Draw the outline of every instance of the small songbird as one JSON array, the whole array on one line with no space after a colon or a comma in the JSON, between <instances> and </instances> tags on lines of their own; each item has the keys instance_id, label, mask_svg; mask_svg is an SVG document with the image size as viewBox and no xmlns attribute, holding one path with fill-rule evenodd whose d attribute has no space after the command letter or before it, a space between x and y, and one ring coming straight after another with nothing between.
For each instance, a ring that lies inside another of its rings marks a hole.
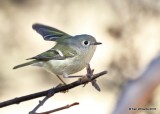
<instances>
[{"instance_id":1,"label":"small songbird","mask_svg":"<svg viewBox=\"0 0 160 114\"><path fill-rule=\"evenodd\" d=\"M51 41L55 41L56 43L56 45L52 48L36 56L32 57L26 60L32 60L30 61L16 66L12 69L15 69L29 65L38 66L42 67L58 76L60 79L59 75L61 75L65 78L69 78L70 77L69 75L77 72L80 71L85 68L90 61L95 51L96 47L96 45L103 44L101 43L96 41L96 39L92 36L85 34L73 36L70 35L55 28L40 24L33 24L32 28L38 32L39 34L43 36L44 40Z\"/></svg>"}]
</instances>

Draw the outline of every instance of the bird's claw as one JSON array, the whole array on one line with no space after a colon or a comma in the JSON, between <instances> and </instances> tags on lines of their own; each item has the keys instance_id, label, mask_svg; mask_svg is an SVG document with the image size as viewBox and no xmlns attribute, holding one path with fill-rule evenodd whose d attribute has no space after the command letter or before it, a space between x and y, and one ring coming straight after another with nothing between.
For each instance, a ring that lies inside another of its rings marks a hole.
<instances>
[{"instance_id":1,"label":"bird's claw","mask_svg":"<svg viewBox=\"0 0 160 114\"><path fill-rule=\"evenodd\" d=\"M66 83L64 84L61 83L57 85L56 88L60 88L60 87L68 85ZM62 93L66 93L70 91L66 90L64 91L60 92Z\"/></svg>"}]
</instances>

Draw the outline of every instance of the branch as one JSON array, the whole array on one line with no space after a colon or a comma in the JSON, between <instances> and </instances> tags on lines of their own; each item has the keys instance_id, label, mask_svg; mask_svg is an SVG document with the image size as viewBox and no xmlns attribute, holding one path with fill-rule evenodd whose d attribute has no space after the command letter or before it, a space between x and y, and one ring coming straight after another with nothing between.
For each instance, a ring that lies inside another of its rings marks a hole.
<instances>
[{"instance_id":1,"label":"branch","mask_svg":"<svg viewBox=\"0 0 160 114\"><path fill-rule=\"evenodd\" d=\"M59 92L63 92L65 91L76 87L87 83L92 81L101 76L108 73L106 72L108 71L102 71L102 72L95 74L89 79L90 78L84 78L80 80L74 82L67 85L66 85L59 87L54 88L40 92L31 94L29 95L24 96L15 98L7 101L1 102L0 103L0 108L14 104L18 104L25 101L37 98L44 96L46 96L51 92L55 93L54 94Z\"/></svg>"},{"instance_id":2,"label":"branch","mask_svg":"<svg viewBox=\"0 0 160 114\"><path fill-rule=\"evenodd\" d=\"M43 98L43 100L39 101L39 104L31 112L29 112L29 114L36 114L36 111L51 97L55 94L54 91L49 91L47 96L47 95ZM61 87L63 85L59 84L56 88ZM47 111L47 112L49 112ZM48 113L47 114L48 114Z\"/></svg>"},{"instance_id":3,"label":"branch","mask_svg":"<svg viewBox=\"0 0 160 114\"><path fill-rule=\"evenodd\" d=\"M94 71L94 69L91 69L90 64L87 65L87 70L86 68L87 72L86 76L90 79L92 78ZM100 91L100 88L96 82L96 80L92 80L94 81L91 81L93 87L94 86L96 90Z\"/></svg>"},{"instance_id":4,"label":"branch","mask_svg":"<svg viewBox=\"0 0 160 114\"><path fill-rule=\"evenodd\" d=\"M78 105L80 104L78 102L74 102L76 103L73 103L69 105L68 105L58 108L48 111L39 113L34 113L37 114L48 114L62 110L67 109L73 106Z\"/></svg>"},{"instance_id":5,"label":"branch","mask_svg":"<svg viewBox=\"0 0 160 114\"><path fill-rule=\"evenodd\" d=\"M40 107L41 106L50 98L48 95L41 101L39 101L39 104L30 112L28 113L31 114L36 114L36 112Z\"/></svg>"}]
</instances>

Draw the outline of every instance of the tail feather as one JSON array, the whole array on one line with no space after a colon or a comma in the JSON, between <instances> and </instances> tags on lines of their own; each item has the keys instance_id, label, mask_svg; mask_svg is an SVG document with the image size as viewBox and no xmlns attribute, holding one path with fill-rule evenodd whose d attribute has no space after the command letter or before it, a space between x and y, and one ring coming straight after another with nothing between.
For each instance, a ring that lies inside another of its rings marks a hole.
<instances>
[{"instance_id":1,"label":"tail feather","mask_svg":"<svg viewBox=\"0 0 160 114\"><path fill-rule=\"evenodd\" d=\"M18 65L14 67L12 68L15 69L26 66L30 65L37 62L37 60L33 60L33 61L28 62Z\"/></svg>"}]
</instances>

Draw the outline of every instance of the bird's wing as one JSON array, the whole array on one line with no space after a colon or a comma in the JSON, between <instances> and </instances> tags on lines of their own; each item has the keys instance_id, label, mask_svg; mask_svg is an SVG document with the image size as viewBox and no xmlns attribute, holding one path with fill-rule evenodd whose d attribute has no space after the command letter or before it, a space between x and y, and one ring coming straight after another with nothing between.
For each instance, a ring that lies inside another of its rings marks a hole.
<instances>
[{"instance_id":1,"label":"bird's wing","mask_svg":"<svg viewBox=\"0 0 160 114\"><path fill-rule=\"evenodd\" d=\"M53 48L36 56L28 59L26 60L34 59L39 61L43 61L56 60L62 60L73 57L77 54L75 53L76 52L72 53L62 50L61 52L59 49L55 49Z\"/></svg>"},{"instance_id":2,"label":"bird's wing","mask_svg":"<svg viewBox=\"0 0 160 114\"><path fill-rule=\"evenodd\" d=\"M70 37L72 36L55 28L40 24L36 24L38 23L34 24L33 23L32 28L38 32L39 34L43 36L44 40L52 41L56 41L58 38L63 37Z\"/></svg>"}]
</instances>

